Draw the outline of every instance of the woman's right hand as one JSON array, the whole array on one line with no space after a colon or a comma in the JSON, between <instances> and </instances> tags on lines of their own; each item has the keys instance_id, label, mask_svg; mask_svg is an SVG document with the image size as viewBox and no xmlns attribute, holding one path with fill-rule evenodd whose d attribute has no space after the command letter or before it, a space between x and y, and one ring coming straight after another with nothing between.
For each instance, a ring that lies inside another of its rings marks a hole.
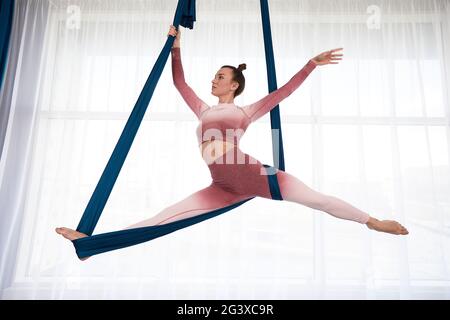
<instances>
[{"instance_id":1,"label":"woman's right hand","mask_svg":"<svg viewBox=\"0 0 450 320\"><path fill-rule=\"evenodd\" d=\"M173 47L180 47L180 42L181 32L180 27L178 31L176 29L173 25L171 25L168 34L168 36L172 36L176 37L174 43L173 42Z\"/></svg>"}]
</instances>

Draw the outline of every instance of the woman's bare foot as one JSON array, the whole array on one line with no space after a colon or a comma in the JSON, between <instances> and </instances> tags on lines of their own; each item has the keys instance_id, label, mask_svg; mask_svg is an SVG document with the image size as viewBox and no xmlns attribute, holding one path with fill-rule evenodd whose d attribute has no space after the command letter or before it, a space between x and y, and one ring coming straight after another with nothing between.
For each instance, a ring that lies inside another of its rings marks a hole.
<instances>
[{"instance_id":1,"label":"woman's bare foot","mask_svg":"<svg viewBox=\"0 0 450 320\"><path fill-rule=\"evenodd\" d=\"M87 237L87 235L83 233L81 233L75 230L68 228L63 227L61 228L56 228L55 231L59 234L60 234L65 238L72 241L78 239L82 238ZM86 257L81 259L79 259L83 261L89 258L90 257Z\"/></svg>"},{"instance_id":2,"label":"woman's bare foot","mask_svg":"<svg viewBox=\"0 0 450 320\"><path fill-rule=\"evenodd\" d=\"M385 220L381 221L377 219L370 217L369 221L366 224L369 229L376 230L376 231L389 233L397 235L405 235L409 234L408 230L398 222L391 220Z\"/></svg>"}]
</instances>

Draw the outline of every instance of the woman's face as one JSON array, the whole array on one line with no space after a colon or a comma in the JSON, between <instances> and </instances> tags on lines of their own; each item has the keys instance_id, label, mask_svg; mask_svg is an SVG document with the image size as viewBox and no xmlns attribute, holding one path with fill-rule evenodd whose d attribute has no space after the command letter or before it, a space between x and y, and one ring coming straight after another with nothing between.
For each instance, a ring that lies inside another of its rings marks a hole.
<instances>
[{"instance_id":1,"label":"woman's face","mask_svg":"<svg viewBox=\"0 0 450 320\"><path fill-rule=\"evenodd\" d=\"M228 68L221 68L216 74L213 80L212 81L212 86L211 93L215 96L219 97L220 96L226 95L236 90L239 85L236 81L232 81L232 69Z\"/></svg>"}]
</instances>

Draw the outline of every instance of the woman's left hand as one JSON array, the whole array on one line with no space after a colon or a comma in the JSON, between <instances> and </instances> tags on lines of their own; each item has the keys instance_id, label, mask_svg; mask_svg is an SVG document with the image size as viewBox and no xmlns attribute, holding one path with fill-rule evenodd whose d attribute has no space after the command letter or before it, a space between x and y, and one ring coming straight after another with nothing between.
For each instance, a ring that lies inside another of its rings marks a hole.
<instances>
[{"instance_id":1,"label":"woman's left hand","mask_svg":"<svg viewBox=\"0 0 450 320\"><path fill-rule=\"evenodd\" d=\"M338 61L343 59L342 58L343 54L339 53L334 53L341 50L343 50L343 48L339 48L324 52L320 54L312 59L311 60L317 65L338 64Z\"/></svg>"}]
</instances>

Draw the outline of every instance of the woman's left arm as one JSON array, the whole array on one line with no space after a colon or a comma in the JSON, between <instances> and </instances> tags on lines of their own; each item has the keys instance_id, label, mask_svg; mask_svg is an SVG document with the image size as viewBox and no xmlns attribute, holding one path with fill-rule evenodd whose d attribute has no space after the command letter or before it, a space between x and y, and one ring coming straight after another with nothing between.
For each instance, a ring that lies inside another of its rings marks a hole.
<instances>
[{"instance_id":1,"label":"woman's left arm","mask_svg":"<svg viewBox=\"0 0 450 320\"><path fill-rule=\"evenodd\" d=\"M334 53L342 48L324 52L313 58L283 86L269 94L255 103L245 106L242 109L250 119L253 122L271 110L283 100L294 92L304 81L315 68L320 65L333 64L338 64L337 60L342 60L342 54L336 54Z\"/></svg>"}]
</instances>

